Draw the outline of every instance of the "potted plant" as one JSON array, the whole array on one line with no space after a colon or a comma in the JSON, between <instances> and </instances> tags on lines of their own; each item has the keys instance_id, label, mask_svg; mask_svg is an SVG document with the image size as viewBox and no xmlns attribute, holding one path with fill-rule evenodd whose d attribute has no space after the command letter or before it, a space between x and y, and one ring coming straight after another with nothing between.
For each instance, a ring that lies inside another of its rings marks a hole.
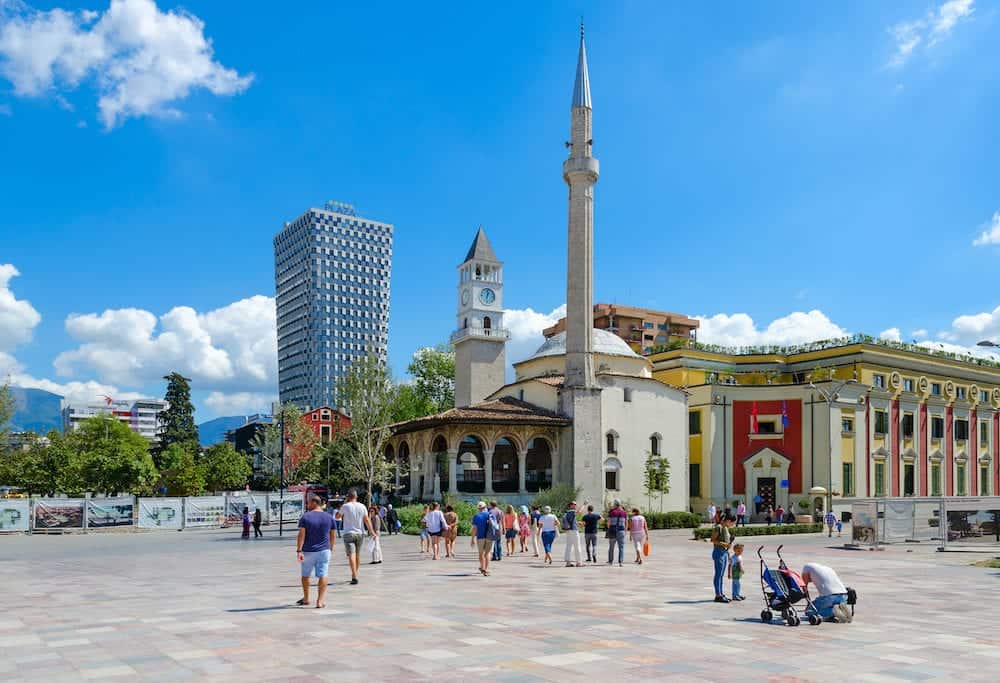
<instances>
[{"instance_id":1,"label":"potted plant","mask_svg":"<svg viewBox=\"0 0 1000 683\"><path fill-rule=\"evenodd\" d=\"M813 519L809 512L810 503L808 499L800 499L797 504L801 512L797 518L797 523L808 524L813 523Z\"/></svg>"}]
</instances>

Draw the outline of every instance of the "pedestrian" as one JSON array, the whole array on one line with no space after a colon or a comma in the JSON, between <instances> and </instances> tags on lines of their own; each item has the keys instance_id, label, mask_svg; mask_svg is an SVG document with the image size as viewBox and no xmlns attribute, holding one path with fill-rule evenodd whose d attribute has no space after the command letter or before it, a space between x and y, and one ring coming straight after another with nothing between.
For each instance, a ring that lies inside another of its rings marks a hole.
<instances>
[{"instance_id":1,"label":"pedestrian","mask_svg":"<svg viewBox=\"0 0 1000 683\"><path fill-rule=\"evenodd\" d=\"M587 504L587 513L583 516L585 544L588 562L597 563L597 540L599 523L602 518L600 514L594 512L594 505Z\"/></svg>"},{"instance_id":2,"label":"pedestrian","mask_svg":"<svg viewBox=\"0 0 1000 683\"><path fill-rule=\"evenodd\" d=\"M385 519L385 520L388 533L391 535L399 533L399 529L400 525L398 517L398 512L393 508L392 504L388 504Z\"/></svg>"},{"instance_id":3,"label":"pedestrian","mask_svg":"<svg viewBox=\"0 0 1000 683\"><path fill-rule=\"evenodd\" d=\"M504 516L496 500L492 500L489 505L489 511L491 516L496 522L499 528L500 532L495 538L492 559L494 561L502 561L502 546L504 534L503 518Z\"/></svg>"},{"instance_id":4,"label":"pedestrian","mask_svg":"<svg viewBox=\"0 0 1000 683\"><path fill-rule=\"evenodd\" d=\"M776 526L781 526L784 519L785 511L783 507L779 504L777 508L774 513L775 521Z\"/></svg>"},{"instance_id":5,"label":"pedestrian","mask_svg":"<svg viewBox=\"0 0 1000 683\"><path fill-rule=\"evenodd\" d=\"M255 510L253 516L252 523L254 531L254 538L262 537L261 524L262 526L262 515L261 511L259 507L255 507Z\"/></svg>"},{"instance_id":6,"label":"pedestrian","mask_svg":"<svg viewBox=\"0 0 1000 683\"><path fill-rule=\"evenodd\" d=\"M765 513L765 521L768 528L772 524L773 516L773 511L771 506L767 506Z\"/></svg>"},{"instance_id":7,"label":"pedestrian","mask_svg":"<svg viewBox=\"0 0 1000 683\"><path fill-rule=\"evenodd\" d=\"M843 524L841 519L837 519L836 524L836 528L838 535L838 537L841 537L842 533Z\"/></svg>"},{"instance_id":8,"label":"pedestrian","mask_svg":"<svg viewBox=\"0 0 1000 683\"><path fill-rule=\"evenodd\" d=\"M706 516L708 524L715 524L717 520L716 521L716 517L717 509L714 502L710 502L707 508Z\"/></svg>"},{"instance_id":9,"label":"pedestrian","mask_svg":"<svg viewBox=\"0 0 1000 683\"><path fill-rule=\"evenodd\" d=\"M828 511L825 517L825 522L827 526L828 530L828 537L832 537L833 530L837 522L837 518L832 511Z\"/></svg>"},{"instance_id":10,"label":"pedestrian","mask_svg":"<svg viewBox=\"0 0 1000 683\"><path fill-rule=\"evenodd\" d=\"M732 582L732 600L737 601L745 600L745 596L741 595L741 580L743 573L742 555L744 548L743 544L739 543L734 543L732 550L733 550L729 568L729 577Z\"/></svg>"},{"instance_id":11,"label":"pedestrian","mask_svg":"<svg viewBox=\"0 0 1000 683\"><path fill-rule=\"evenodd\" d=\"M249 540L250 536L251 518L248 507L244 506L242 513L242 538Z\"/></svg>"},{"instance_id":12,"label":"pedestrian","mask_svg":"<svg viewBox=\"0 0 1000 683\"><path fill-rule=\"evenodd\" d=\"M300 568L301 583L303 596L296 604L301 606L310 605L310 575L314 573L318 580L316 608L323 608L325 604L325 594L327 586L327 575L332 545L335 540L335 532L332 518L321 509L321 499L315 495L310 495L307 502L309 510L299 519L296 547L296 553Z\"/></svg>"},{"instance_id":13,"label":"pedestrian","mask_svg":"<svg viewBox=\"0 0 1000 683\"><path fill-rule=\"evenodd\" d=\"M542 509L542 515L539 520L540 535L545 556L544 564L552 564L551 552L554 541L558 535L559 521L553 513L550 506L544 506Z\"/></svg>"},{"instance_id":14,"label":"pedestrian","mask_svg":"<svg viewBox=\"0 0 1000 683\"><path fill-rule=\"evenodd\" d=\"M747 509L744 501L740 500L737 506L736 512L737 520L737 526L746 526L746 511Z\"/></svg>"},{"instance_id":15,"label":"pedestrian","mask_svg":"<svg viewBox=\"0 0 1000 683\"><path fill-rule=\"evenodd\" d=\"M343 522L343 532L342 536L351 571L351 586L359 583L358 577L361 548L366 526L369 533L374 537L378 536L366 509L364 505L358 502L356 489L350 489L347 494L346 500L337 512L337 518Z\"/></svg>"},{"instance_id":16,"label":"pedestrian","mask_svg":"<svg viewBox=\"0 0 1000 683\"><path fill-rule=\"evenodd\" d=\"M514 554L516 542L515 541L519 532L518 526L517 515L512 504L508 504L504 514L504 527L505 543L508 557Z\"/></svg>"},{"instance_id":17,"label":"pedestrian","mask_svg":"<svg viewBox=\"0 0 1000 683\"><path fill-rule=\"evenodd\" d=\"M836 572L830 567L817 563L806 563L803 568L801 575L807 591L810 583L814 585L818 594L813 600L813 604L821 617L841 623L850 623L853 619L853 609L847 605L848 591Z\"/></svg>"},{"instance_id":18,"label":"pedestrian","mask_svg":"<svg viewBox=\"0 0 1000 683\"><path fill-rule=\"evenodd\" d=\"M430 511L430 506L425 504L420 519L420 530L419 534L420 544L420 553L430 552L430 535L427 530L427 524L426 526L427 516Z\"/></svg>"},{"instance_id":19,"label":"pedestrian","mask_svg":"<svg viewBox=\"0 0 1000 683\"><path fill-rule=\"evenodd\" d=\"M520 543L521 553L527 552L527 540L531 533L531 518L529 514L527 506L522 506L517 520L518 526L518 535Z\"/></svg>"},{"instance_id":20,"label":"pedestrian","mask_svg":"<svg viewBox=\"0 0 1000 683\"><path fill-rule=\"evenodd\" d=\"M635 564L643 564L644 547L648 541L648 529L646 519L641 514L639 508L633 508L629 522L631 535L631 539L634 545L636 553L636 557Z\"/></svg>"},{"instance_id":21,"label":"pedestrian","mask_svg":"<svg viewBox=\"0 0 1000 683\"><path fill-rule=\"evenodd\" d=\"M540 519L542 515L539 505L533 505L531 515L532 541L534 553L534 557L539 557L540 537L541 532Z\"/></svg>"},{"instance_id":22,"label":"pedestrian","mask_svg":"<svg viewBox=\"0 0 1000 683\"><path fill-rule=\"evenodd\" d=\"M387 516L387 507L384 505L380 505L378 509L379 526L378 528L380 533L381 533L387 530L387 526L386 522Z\"/></svg>"},{"instance_id":23,"label":"pedestrian","mask_svg":"<svg viewBox=\"0 0 1000 683\"><path fill-rule=\"evenodd\" d=\"M616 544L618 548L618 562L619 566L623 566L624 547L625 543L627 520L627 514L619 499L613 499L612 508L607 515L607 538L609 539L608 560L608 564L612 566L614 559L614 552Z\"/></svg>"},{"instance_id":24,"label":"pedestrian","mask_svg":"<svg viewBox=\"0 0 1000 683\"><path fill-rule=\"evenodd\" d=\"M562 531L565 536L565 544L564 559L567 567L574 566L572 559L575 554L575 566L582 567L580 544L580 539L577 515L577 505L575 501L571 501L568 505L567 509L563 515L562 522Z\"/></svg>"},{"instance_id":25,"label":"pedestrian","mask_svg":"<svg viewBox=\"0 0 1000 683\"><path fill-rule=\"evenodd\" d=\"M481 501L477 505L477 514L471 519L471 540L473 547L477 548L479 560L479 571L484 576L490 576L489 568L490 558L492 551L493 541L490 536L491 517L485 502Z\"/></svg>"},{"instance_id":26,"label":"pedestrian","mask_svg":"<svg viewBox=\"0 0 1000 683\"><path fill-rule=\"evenodd\" d=\"M446 557L455 558L455 542L457 539L459 518L452 505L447 505L445 509L444 516L447 527L444 535L445 543Z\"/></svg>"},{"instance_id":27,"label":"pedestrian","mask_svg":"<svg viewBox=\"0 0 1000 683\"><path fill-rule=\"evenodd\" d=\"M440 509L440 503L435 501L431 505L431 509L427 516L426 527L429 534L432 545L432 560L437 560L439 555L439 549L440 541L447 530L448 525L444 515Z\"/></svg>"},{"instance_id":28,"label":"pedestrian","mask_svg":"<svg viewBox=\"0 0 1000 683\"><path fill-rule=\"evenodd\" d=\"M723 578L726 573L730 548L732 541L732 536L730 530L736 519L731 516L723 519L713 527L711 538L713 547L712 556L714 567L713 585L715 592L714 602L727 603L732 601L723 593Z\"/></svg>"}]
</instances>

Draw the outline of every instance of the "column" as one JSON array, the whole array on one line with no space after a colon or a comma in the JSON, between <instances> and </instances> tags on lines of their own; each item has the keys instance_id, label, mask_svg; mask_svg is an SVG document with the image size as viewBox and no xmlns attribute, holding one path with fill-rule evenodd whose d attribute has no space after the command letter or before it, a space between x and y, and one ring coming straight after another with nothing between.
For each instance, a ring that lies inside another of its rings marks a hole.
<instances>
[{"instance_id":1,"label":"column","mask_svg":"<svg viewBox=\"0 0 1000 683\"><path fill-rule=\"evenodd\" d=\"M450 449L447 451L448 463L448 491L453 495L457 494L457 463L458 449Z\"/></svg>"},{"instance_id":2,"label":"column","mask_svg":"<svg viewBox=\"0 0 1000 683\"><path fill-rule=\"evenodd\" d=\"M410 497L417 500L421 493L418 489L419 483L419 469L416 465L417 455L411 453L409 456Z\"/></svg>"},{"instance_id":3,"label":"column","mask_svg":"<svg viewBox=\"0 0 1000 683\"><path fill-rule=\"evenodd\" d=\"M527 494L525 481L526 479L526 474L525 470L526 464L527 449L518 450L517 458L518 462L518 488L519 494L523 495Z\"/></svg>"},{"instance_id":4,"label":"column","mask_svg":"<svg viewBox=\"0 0 1000 683\"><path fill-rule=\"evenodd\" d=\"M399 491L400 487L400 461L397 455L394 459L394 492Z\"/></svg>"},{"instance_id":5,"label":"column","mask_svg":"<svg viewBox=\"0 0 1000 683\"><path fill-rule=\"evenodd\" d=\"M485 494L490 495L494 495L492 470L493 466L493 457L494 453L493 449L484 449L484 466L485 488Z\"/></svg>"}]
</instances>

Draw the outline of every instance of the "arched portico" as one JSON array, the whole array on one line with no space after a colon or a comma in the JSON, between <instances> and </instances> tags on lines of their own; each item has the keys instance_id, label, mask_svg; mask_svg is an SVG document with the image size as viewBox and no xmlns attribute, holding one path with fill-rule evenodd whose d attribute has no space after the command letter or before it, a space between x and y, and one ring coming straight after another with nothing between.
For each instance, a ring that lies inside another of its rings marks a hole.
<instances>
[{"instance_id":1,"label":"arched portico","mask_svg":"<svg viewBox=\"0 0 1000 683\"><path fill-rule=\"evenodd\" d=\"M775 508L779 505L787 509L789 505L788 489L779 485L783 481L788 480L791 461L785 456L770 448L764 448L745 459L743 464L746 484L746 495L752 500L756 501L757 497L761 497L761 503L755 503L755 513L759 514L765 511L768 506Z\"/></svg>"}]
</instances>

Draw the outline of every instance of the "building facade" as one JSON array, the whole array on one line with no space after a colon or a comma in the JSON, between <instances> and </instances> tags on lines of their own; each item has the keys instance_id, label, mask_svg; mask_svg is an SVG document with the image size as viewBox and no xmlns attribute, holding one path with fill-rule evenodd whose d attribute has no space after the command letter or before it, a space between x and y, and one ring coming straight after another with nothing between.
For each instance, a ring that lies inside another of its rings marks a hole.
<instances>
[{"instance_id":1,"label":"building facade","mask_svg":"<svg viewBox=\"0 0 1000 683\"><path fill-rule=\"evenodd\" d=\"M74 431L83 420L101 415L110 415L127 425L131 430L143 436L152 442L159 438L159 414L167 409L168 405L165 401L154 399L142 399L134 401L122 401L110 400L89 404L65 404L62 410L62 423L64 432Z\"/></svg>"},{"instance_id":2,"label":"building facade","mask_svg":"<svg viewBox=\"0 0 1000 683\"><path fill-rule=\"evenodd\" d=\"M729 349L706 347L679 349L652 355L654 377L686 388L690 394L689 417L690 494L692 507L701 512L711 502L745 500L753 511L770 505L797 506L804 499L810 511L857 497L969 496L996 495L1000 485L1000 364L859 335L849 338L785 348Z\"/></svg>"},{"instance_id":3,"label":"building facade","mask_svg":"<svg viewBox=\"0 0 1000 683\"><path fill-rule=\"evenodd\" d=\"M673 346L686 346L697 339L697 331L700 321L681 314L614 304L596 303L593 312L593 327L611 332L624 339L635 352L647 355L660 347ZM543 330L543 335L547 338L566 330L565 318L561 318L555 325Z\"/></svg>"},{"instance_id":4,"label":"building facade","mask_svg":"<svg viewBox=\"0 0 1000 683\"><path fill-rule=\"evenodd\" d=\"M355 359L373 354L385 361L388 345L393 225L359 216L353 206L329 201L323 208L312 208L286 225L274 238L279 390L280 402L291 402L304 411L322 406L337 405L336 385Z\"/></svg>"}]
</instances>

